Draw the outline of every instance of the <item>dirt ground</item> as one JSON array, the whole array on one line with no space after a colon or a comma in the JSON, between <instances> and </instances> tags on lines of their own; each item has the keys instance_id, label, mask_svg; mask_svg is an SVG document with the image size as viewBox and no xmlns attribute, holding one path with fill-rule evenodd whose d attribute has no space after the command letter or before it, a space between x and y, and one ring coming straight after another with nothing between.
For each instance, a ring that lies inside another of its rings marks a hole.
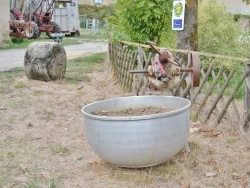
<instances>
[{"instance_id":1,"label":"dirt ground","mask_svg":"<svg viewBox=\"0 0 250 188\"><path fill-rule=\"evenodd\" d=\"M92 102L110 98L132 95L128 93L124 93L117 82L112 76L108 65L104 71L91 73L92 82L80 82L76 84L68 84L62 81L45 82L27 79L25 75L21 74L15 78L6 91L0 95L0 178L0 187L48 187L71 188L165 188L211 188L231 188L250 187L250 134L241 135L238 131L237 126L233 127L226 124L217 125L211 124L202 125L198 122L191 122L191 126L189 139L190 153L184 149L169 161L153 167L137 169L121 168L108 163L99 158L92 150L87 141L84 126L83 115L81 110L83 106Z\"/></svg>"},{"instance_id":2,"label":"dirt ground","mask_svg":"<svg viewBox=\"0 0 250 188\"><path fill-rule=\"evenodd\" d=\"M173 110L175 109L168 108L164 108L158 107L146 106L148 107L136 108L125 108L121 110L117 111L102 111L96 112L98 113L93 112L90 114L101 116L109 116L113 117L117 116L121 117L132 116L137 116L148 115L161 113L168 112Z\"/></svg>"}]
</instances>

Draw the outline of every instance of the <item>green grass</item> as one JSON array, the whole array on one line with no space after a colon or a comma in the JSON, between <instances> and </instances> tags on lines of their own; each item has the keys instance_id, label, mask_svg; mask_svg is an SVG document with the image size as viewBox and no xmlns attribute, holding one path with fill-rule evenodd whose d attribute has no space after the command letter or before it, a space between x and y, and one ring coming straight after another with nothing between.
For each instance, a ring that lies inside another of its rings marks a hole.
<instances>
[{"instance_id":1,"label":"green grass","mask_svg":"<svg viewBox=\"0 0 250 188\"><path fill-rule=\"evenodd\" d=\"M15 77L19 75L21 73L19 72L20 73L12 72L3 72L5 73L0 73L0 94L9 93L7 92L11 91L12 88L9 86L12 85L15 80Z\"/></svg>"},{"instance_id":2,"label":"green grass","mask_svg":"<svg viewBox=\"0 0 250 188\"><path fill-rule=\"evenodd\" d=\"M226 141L226 143L231 144L233 144L237 142L239 140L236 138L228 138Z\"/></svg>"},{"instance_id":3,"label":"green grass","mask_svg":"<svg viewBox=\"0 0 250 188\"><path fill-rule=\"evenodd\" d=\"M95 70L101 70L103 67L102 61L103 63L106 59L107 54L105 52L103 53L98 53L90 55L91 56L79 57L74 59L68 60L67 67L65 75L65 79L63 80L63 84L65 80L68 84L76 84L80 82L89 82L92 78L87 75ZM17 67L5 72L0 72L0 94L8 93L10 90L15 89L21 89L26 87L26 86L23 82L19 81L15 83L15 77L19 77L24 75L23 68ZM11 85L12 87L9 86Z\"/></svg>"},{"instance_id":4,"label":"green grass","mask_svg":"<svg viewBox=\"0 0 250 188\"><path fill-rule=\"evenodd\" d=\"M25 88L26 87L24 83L22 82L18 82L13 86L18 89Z\"/></svg>"},{"instance_id":5,"label":"green grass","mask_svg":"<svg viewBox=\"0 0 250 188\"><path fill-rule=\"evenodd\" d=\"M238 83L241 78L241 74L236 73L232 78L229 83L229 85L225 91L223 92L223 96L230 96L238 84ZM245 94L245 82L243 82L240 86L240 88L236 91L235 98L236 99L243 99ZM216 86L213 88L212 93L215 95L219 94L219 93L218 89L219 87L221 89L225 83L225 81L222 77L220 78L219 79L217 84L218 86L218 88ZM211 77L209 77L208 81L210 85L211 85L214 79ZM208 91L208 89L204 87L203 86L202 93L207 93Z\"/></svg>"},{"instance_id":6,"label":"green grass","mask_svg":"<svg viewBox=\"0 0 250 188\"><path fill-rule=\"evenodd\" d=\"M38 155L38 151L27 141L28 135L23 136L25 137L19 137L13 136L6 137L0 140L0 148L6 148L1 152L0 157L1 161L0 176L0 187L4 187L5 184L9 184L14 183L15 185L15 182L11 182L11 178L10 178L13 173L15 173L15 175L20 176L24 175L28 172L32 171L31 167L26 166L25 168L23 165L24 161L23 160L24 157L27 157L27 159L35 159ZM12 147L9 146L11 145Z\"/></svg>"},{"instance_id":7,"label":"green grass","mask_svg":"<svg viewBox=\"0 0 250 188\"><path fill-rule=\"evenodd\" d=\"M67 68L65 76L68 83L74 84L80 82L78 81L88 82L92 79L88 76L88 74L97 69L100 70L103 66L103 64L100 64L106 60L106 53L97 53L92 55L84 57L79 57L68 61L67 66Z\"/></svg>"},{"instance_id":8,"label":"green grass","mask_svg":"<svg viewBox=\"0 0 250 188\"><path fill-rule=\"evenodd\" d=\"M32 141L32 137L29 133L21 136L10 136L4 137L0 139L0 146L1 150L0 155L0 187L26 187L28 188L43 187L43 185L48 185L49 188L55 188L57 183L58 177L54 177L54 172L49 171L50 175L46 176L40 171L43 167L39 166L41 165L39 161L40 157L40 152L39 148L34 147ZM52 154L59 155L64 155L68 154L70 150L66 147L59 144L53 144L51 147L54 152ZM22 182L17 179L13 178L13 176L21 177L23 178ZM5 131L3 130L7 129L2 127L1 131Z\"/></svg>"},{"instance_id":9,"label":"green grass","mask_svg":"<svg viewBox=\"0 0 250 188\"><path fill-rule=\"evenodd\" d=\"M213 70L215 74L216 77L219 71L222 64L224 68L224 72L227 76L228 77L230 73L233 68L237 68L233 76L229 82L229 85L222 95L226 96L230 96L232 92L233 92L242 76L242 70L245 65L242 62L238 61L229 60L218 58L209 58L201 56L202 67L205 73L208 71L211 62L213 65ZM245 94L245 82L243 82L240 87L237 91L235 95L236 100L237 99L243 99ZM226 81L222 74L217 82L217 86L221 89L225 83ZM210 85L211 85L214 80L214 79L211 74L207 80ZM214 88L212 92L215 95L219 93L216 86ZM208 88L204 87L202 89L202 93L207 93Z\"/></svg>"},{"instance_id":10,"label":"green grass","mask_svg":"<svg viewBox=\"0 0 250 188\"><path fill-rule=\"evenodd\" d=\"M53 154L64 155L66 155L70 153L70 152L69 148L64 146L60 144L55 144L50 147L50 148Z\"/></svg>"}]
</instances>

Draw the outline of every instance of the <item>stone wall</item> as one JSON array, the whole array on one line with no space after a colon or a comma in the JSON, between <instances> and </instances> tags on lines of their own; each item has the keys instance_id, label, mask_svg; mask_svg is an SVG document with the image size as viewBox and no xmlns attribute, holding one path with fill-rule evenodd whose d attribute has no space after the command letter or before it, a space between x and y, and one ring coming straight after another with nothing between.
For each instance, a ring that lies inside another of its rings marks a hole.
<instances>
[{"instance_id":1,"label":"stone wall","mask_svg":"<svg viewBox=\"0 0 250 188\"><path fill-rule=\"evenodd\" d=\"M8 22L10 18L9 3L9 1L5 0L1 0L0 11L0 21L1 19L0 24L0 45L2 45L7 42L9 42L10 38L9 40L9 24Z\"/></svg>"}]
</instances>

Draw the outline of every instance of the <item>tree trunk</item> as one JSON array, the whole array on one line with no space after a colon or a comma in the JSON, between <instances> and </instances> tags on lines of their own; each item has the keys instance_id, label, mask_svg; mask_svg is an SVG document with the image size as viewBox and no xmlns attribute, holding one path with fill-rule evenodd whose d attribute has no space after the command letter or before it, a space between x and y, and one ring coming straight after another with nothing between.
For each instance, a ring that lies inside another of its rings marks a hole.
<instances>
[{"instance_id":1,"label":"tree trunk","mask_svg":"<svg viewBox=\"0 0 250 188\"><path fill-rule=\"evenodd\" d=\"M5 45L3 44L8 43L10 42L9 33L9 25L8 21L10 20L10 16L9 1L5 0L3 1L1 1L0 10L1 14L0 15L0 45Z\"/></svg>"},{"instance_id":2,"label":"tree trunk","mask_svg":"<svg viewBox=\"0 0 250 188\"><path fill-rule=\"evenodd\" d=\"M189 50L194 51L198 51L198 0L186 0L185 14L185 18L184 29L185 30L177 31L177 49ZM186 57L182 54L178 53L176 59L181 63L187 63L187 57Z\"/></svg>"}]
</instances>

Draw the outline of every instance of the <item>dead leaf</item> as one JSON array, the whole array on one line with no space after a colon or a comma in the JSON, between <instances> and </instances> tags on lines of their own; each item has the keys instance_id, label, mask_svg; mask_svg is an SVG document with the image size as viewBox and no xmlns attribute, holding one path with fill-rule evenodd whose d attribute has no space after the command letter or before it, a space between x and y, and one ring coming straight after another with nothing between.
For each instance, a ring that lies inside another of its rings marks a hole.
<instances>
[{"instance_id":1,"label":"dead leaf","mask_svg":"<svg viewBox=\"0 0 250 188\"><path fill-rule=\"evenodd\" d=\"M116 80L113 85L116 85L118 82L118 80Z\"/></svg>"},{"instance_id":2,"label":"dead leaf","mask_svg":"<svg viewBox=\"0 0 250 188\"><path fill-rule=\"evenodd\" d=\"M213 132L209 134L210 137L214 137L217 136L221 134L220 132Z\"/></svg>"},{"instance_id":3,"label":"dead leaf","mask_svg":"<svg viewBox=\"0 0 250 188\"><path fill-rule=\"evenodd\" d=\"M190 188L190 184L188 180L186 179L182 180L181 179L181 184L182 188Z\"/></svg>"},{"instance_id":4,"label":"dead leaf","mask_svg":"<svg viewBox=\"0 0 250 188\"><path fill-rule=\"evenodd\" d=\"M232 176L233 180L236 180L241 178L241 175L237 173L232 173Z\"/></svg>"},{"instance_id":5,"label":"dead leaf","mask_svg":"<svg viewBox=\"0 0 250 188\"><path fill-rule=\"evenodd\" d=\"M216 172L206 172L206 177L214 177L218 174Z\"/></svg>"},{"instance_id":6,"label":"dead leaf","mask_svg":"<svg viewBox=\"0 0 250 188\"><path fill-rule=\"evenodd\" d=\"M191 126L195 126L200 124L200 121L196 121L198 122L193 122L192 121Z\"/></svg>"},{"instance_id":7,"label":"dead leaf","mask_svg":"<svg viewBox=\"0 0 250 188\"><path fill-rule=\"evenodd\" d=\"M80 90L84 88L84 86L80 86L82 87L77 88L77 90Z\"/></svg>"},{"instance_id":8,"label":"dead leaf","mask_svg":"<svg viewBox=\"0 0 250 188\"><path fill-rule=\"evenodd\" d=\"M243 188L247 188L248 186L248 182L246 177L245 175L242 179L242 186Z\"/></svg>"},{"instance_id":9,"label":"dead leaf","mask_svg":"<svg viewBox=\"0 0 250 188\"><path fill-rule=\"evenodd\" d=\"M199 131L199 128L190 128L190 133L195 133Z\"/></svg>"}]
</instances>

